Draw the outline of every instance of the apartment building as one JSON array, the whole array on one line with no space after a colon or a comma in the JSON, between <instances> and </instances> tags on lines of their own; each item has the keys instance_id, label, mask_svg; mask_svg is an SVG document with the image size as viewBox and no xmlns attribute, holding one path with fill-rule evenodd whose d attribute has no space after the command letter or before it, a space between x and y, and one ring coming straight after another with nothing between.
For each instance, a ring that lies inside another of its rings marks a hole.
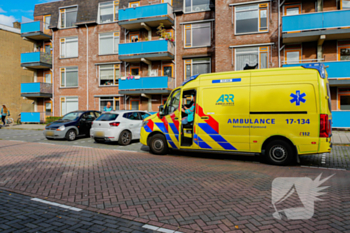
<instances>
[{"instance_id":1,"label":"apartment building","mask_svg":"<svg viewBox=\"0 0 350 233\"><path fill-rule=\"evenodd\" d=\"M37 68L36 81L47 83L47 76L52 78L52 96L38 99L37 104L42 111L48 113L51 107L52 115L59 116L76 109L90 109L101 110L110 101L115 109L138 109L156 113L159 105L164 103L172 89L178 86L187 78L195 74L250 69L260 69L284 66L299 66L305 63L322 62L326 64L330 82L330 88L334 118L334 126L344 127L350 105L349 70L347 63L350 58L350 38L348 0L316 0L284 1L256 0L252 1L232 0L223 1L205 0L66 0L36 5L34 14L36 22L28 24L37 24L45 38L37 37L39 46L36 53L52 55L52 66Z\"/></svg>"},{"instance_id":2,"label":"apartment building","mask_svg":"<svg viewBox=\"0 0 350 233\"><path fill-rule=\"evenodd\" d=\"M28 83L33 82L33 72L29 70L25 70L21 68L20 56L22 52L31 51L33 50L33 43L27 40L23 40L21 37L20 23L16 22L13 27L0 24L0 73L0 106L4 104L7 106L11 114L11 118L17 121L18 115L22 112L32 112L36 109L32 99L26 98L20 94L21 87L21 83Z\"/></svg>"}]
</instances>

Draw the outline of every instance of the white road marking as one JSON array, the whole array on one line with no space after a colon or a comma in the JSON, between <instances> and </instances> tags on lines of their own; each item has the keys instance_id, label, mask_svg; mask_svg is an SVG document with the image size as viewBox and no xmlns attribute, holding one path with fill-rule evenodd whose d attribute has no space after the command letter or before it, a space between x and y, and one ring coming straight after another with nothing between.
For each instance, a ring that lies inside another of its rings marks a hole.
<instances>
[{"instance_id":1,"label":"white road marking","mask_svg":"<svg viewBox=\"0 0 350 233\"><path fill-rule=\"evenodd\" d=\"M146 224L142 226L144 228L155 231L159 232L168 233L183 233L181 232L172 230L164 228L162 228L155 226Z\"/></svg>"},{"instance_id":2,"label":"white road marking","mask_svg":"<svg viewBox=\"0 0 350 233\"><path fill-rule=\"evenodd\" d=\"M324 164L326 163L326 154L324 153L323 152L322 157L321 163Z\"/></svg>"},{"instance_id":3,"label":"white road marking","mask_svg":"<svg viewBox=\"0 0 350 233\"><path fill-rule=\"evenodd\" d=\"M69 209L75 211L82 211L82 209L77 208L65 205L63 205L58 203L47 201L37 198L31 198L32 201L36 201L50 205L55 206L61 207L62 208Z\"/></svg>"}]
</instances>

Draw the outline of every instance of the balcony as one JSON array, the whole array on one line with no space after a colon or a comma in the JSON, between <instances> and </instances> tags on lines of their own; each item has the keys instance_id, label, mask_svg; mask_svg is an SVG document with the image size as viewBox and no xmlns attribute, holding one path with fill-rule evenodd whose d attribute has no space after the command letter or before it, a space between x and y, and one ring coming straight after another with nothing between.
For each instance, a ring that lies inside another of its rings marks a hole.
<instances>
[{"instance_id":1,"label":"balcony","mask_svg":"<svg viewBox=\"0 0 350 233\"><path fill-rule=\"evenodd\" d=\"M33 52L29 53L22 53L21 56L21 67L24 67L32 69L47 69L52 68L52 55L50 54L45 53L41 52Z\"/></svg>"},{"instance_id":2,"label":"balcony","mask_svg":"<svg viewBox=\"0 0 350 233\"><path fill-rule=\"evenodd\" d=\"M149 41L130 43L119 44L119 59L126 62L138 62L142 61L142 58L152 61L161 60L174 60L174 43L166 40L156 40L154 41Z\"/></svg>"},{"instance_id":3,"label":"balcony","mask_svg":"<svg viewBox=\"0 0 350 233\"><path fill-rule=\"evenodd\" d=\"M325 35L327 40L333 40L349 38L350 36L350 10L339 10L337 11L321 12L287 16L283 16L282 21L282 33L283 43L304 42L313 41L317 41L321 35Z\"/></svg>"},{"instance_id":4,"label":"balcony","mask_svg":"<svg viewBox=\"0 0 350 233\"><path fill-rule=\"evenodd\" d=\"M46 113L40 112L21 112L21 122L24 123L45 123Z\"/></svg>"},{"instance_id":5,"label":"balcony","mask_svg":"<svg viewBox=\"0 0 350 233\"><path fill-rule=\"evenodd\" d=\"M350 111L332 111L332 128L350 128L350 121L348 120L350 116Z\"/></svg>"},{"instance_id":6,"label":"balcony","mask_svg":"<svg viewBox=\"0 0 350 233\"><path fill-rule=\"evenodd\" d=\"M35 98L40 98L38 97L47 98L51 98L52 96L52 84L48 83L43 83L38 82L34 83L22 83L21 86L21 95L22 97Z\"/></svg>"},{"instance_id":7,"label":"balcony","mask_svg":"<svg viewBox=\"0 0 350 233\"><path fill-rule=\"evenodd\" d=\"M321 62L326 66L326 69L328 76L329 81L331 86L348 85L350 84L350 61L329 61L331 62L323 61L325 62ZM298 63L296 64L284 64L283 67L291 67L305 65L309 63Z\"/></svg>"},{"instance_id":8,"label":"balcony","mask_svg":"<svg viewBox=\"0 0 350 233\"><path fill-rule=\"evenodd\" d=\"M122 94L138 94L142 93L147 94L153 94L170 93L172 89L176 88L175 87L175 83L174 78L171 78L167 76L157 76L153 77L142 77L138 79L130 79L120 80L119 83L119 93Z\"/></svg>"},{"instance_id":9,"label":"balcony","mask_svg":"<svg viewBox=\"0 0 350 233\"><path fill-rule=\"evenodd\" d=\"M52 38L50 34L51 34L50 30L49 29L45 30L44 27L44 23L40 21L34 21L36 22L23 23L21 26L21 36L33 40L49 40Z\"/></svg>"},{"instance_id":10,"label":"balcony","mask_svg":"<svg viewBox=\"0 0 350 233\"><path fill-rule=\"evenodd\" d=\"M167 3L162 3L164 4L159 4L143 6L133 8L121 9L118 11L119 22L118 22L120 26L128 30L137 30L145 27L140 23L144 23L150 27L158 27L161 22L166 26L170 26L174 25L174 21L173 10L171 6Z\"/></svg>"}]
</instances>

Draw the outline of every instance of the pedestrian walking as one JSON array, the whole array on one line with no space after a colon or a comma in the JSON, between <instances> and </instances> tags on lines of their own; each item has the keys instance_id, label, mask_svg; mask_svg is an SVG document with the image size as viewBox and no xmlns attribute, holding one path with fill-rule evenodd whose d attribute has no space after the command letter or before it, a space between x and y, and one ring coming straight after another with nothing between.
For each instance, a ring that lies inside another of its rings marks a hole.
<instances>
[{"instance_id":1,"label":"pedestrian walking","mask_svg":"<svg viewBox=\"0 0 350 233\"><path fill-rule=\"evenodd\" d=\"M10 116L10 112L5 105L2 105L1 114L2 120L4 127L6 124L6 117L9 116Z\"/></svg>"}]
</instances>

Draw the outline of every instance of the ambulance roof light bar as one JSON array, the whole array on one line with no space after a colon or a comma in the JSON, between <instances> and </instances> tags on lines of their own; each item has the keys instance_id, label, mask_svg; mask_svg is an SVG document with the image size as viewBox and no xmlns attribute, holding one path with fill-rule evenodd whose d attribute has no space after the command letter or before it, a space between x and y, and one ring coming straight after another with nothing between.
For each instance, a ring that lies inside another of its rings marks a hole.
<instances>
[{"instance_id":1,"label":"ambulance roof light bar","mask_svg":"<svg viewBox=\"0 0 350 233\"><path fill-rule=\"evenodd\" d=\"M320 74L321 78L325 79L326 76L325 67L323 63L312 63L308 64L302 65L303 68L314 69L318 70L319 74Z\"/></svg>"}]
</instances>

